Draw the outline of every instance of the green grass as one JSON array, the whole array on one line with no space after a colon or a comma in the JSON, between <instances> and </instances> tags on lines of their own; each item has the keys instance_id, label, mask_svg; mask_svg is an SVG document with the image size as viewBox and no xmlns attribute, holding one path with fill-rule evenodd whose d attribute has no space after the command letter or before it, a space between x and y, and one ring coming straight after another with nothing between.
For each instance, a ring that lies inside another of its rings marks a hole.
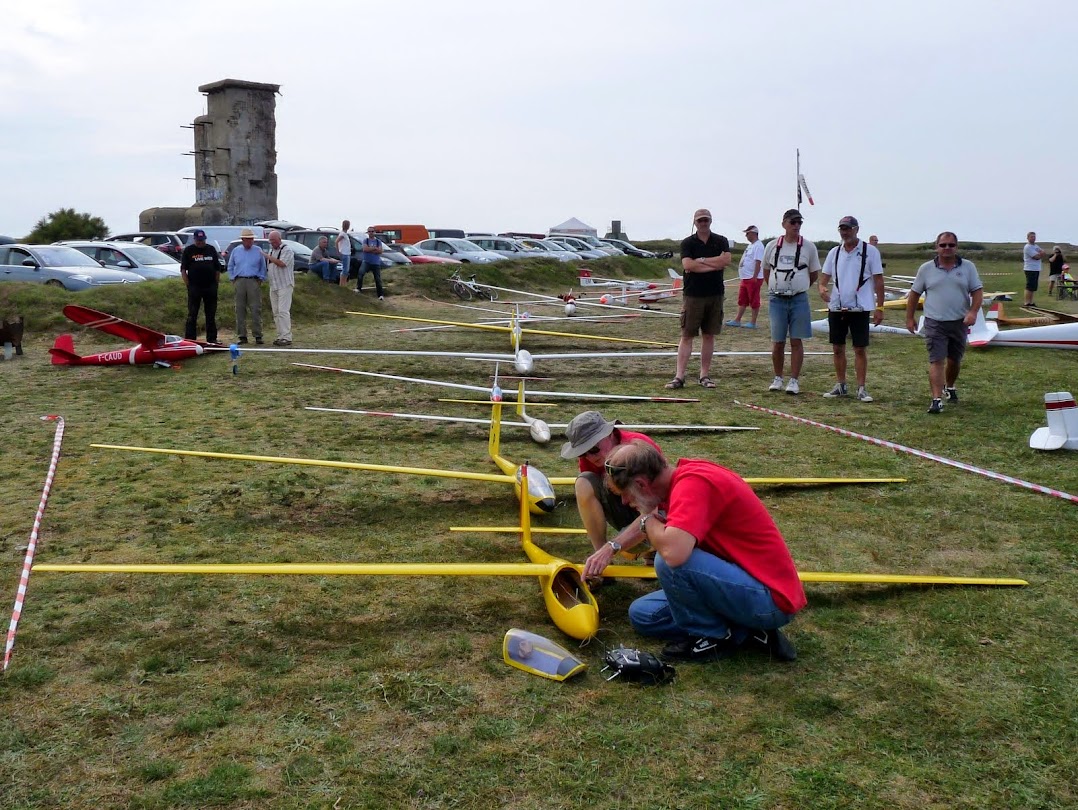
<instances>
[{"instance_id":1,"label":"green grass","mask_svg":"<svg viewBox=\"0 0 1078 810\"><path fill-rule=\"evenodd\" d=\"M1044 422L1043 392L1075 389L1078 353L1025 350L970 352L960 381L961 405L929 418L925 350L918 340L881 336L870 348L870 405L821 398L833 381L830 357L807 357L800 398L765 393L772 373L766 359L718 359L715 391L688 389L699 404L601 406L624 421L706 421L760 426L754 434L658 436L668 455L712 458L747 475L899 475L907 485L812 490L760 489L802 569L1024 577L1031 587L1017 590L809 586L809 606L789 628L801 658L787 667L750 657L704 666L681 666L675 684L650 690L602 679L603 648L622 643L657 648L633 634L624 613L648 584L621 581L600 592L601 635L580 651L589 673L564 685L534 678L501 663L501 635L518 626L570 643L552 627L531 580L33 575L11 670L0 682L3 807L732 807L1072 807L1076 802L1076 550L1074 505L733 405L738 398L1078 493L1074 454L1035 454L1027 436ZM37 417L58 412L68 421L63 455L42 529L38 562L515 561L523 558L514 538L450 533L448 526L513 523L517 510L507 487L309 468L125 454L89 448L92 441L488 470L482 429L309 413L305 404L475 415L469 406L438 403L439 390L296 369L284 356L246 354L235 378L222 357L200 358L177 369L52 367L45 350L67 325L58 310L73 300L174 332L182 330L183 294L176 282L81 294L0 284L0 311L27 315L26 356L0 363L4 589L13 598L55 428ZM450 308L444 271L420 268L388 271L385 304L301 278L293 311L297 346L508 350L498 336L459 332L394 332L391 323L343 315L345 309L472 320L479 314ZM674 364L641 360L542 368L557 389L660 394ZM484 384L484 367L401 358L334 359L343 366ZM524 264L478 269L480 280L559 293L576 284L571 267ZM556 451L507 432L504 453L561 476L573 472ZM576 324L578 332L675 338L673 322L638 320L630 324ZM600 265L603 274L660 277L671 262L619 259ZM989 287L1021 289L1017 261L978 261ZM767 350L767 329L723 332L718 348ZM75 327L76 348L90 353L116 345L109 337ZM578 538L543 539L550 551L577 561L585 556ZM546 337L526 342L532 350L580 349L582 343ZM542 523L578 526L571 500ZM535 413L564 422L583 406L564 404ZM888 256L889 272L913 272L920 259ZM229 299L221 303L222 340L232 337Z\"/></svg>"}]
</instances>

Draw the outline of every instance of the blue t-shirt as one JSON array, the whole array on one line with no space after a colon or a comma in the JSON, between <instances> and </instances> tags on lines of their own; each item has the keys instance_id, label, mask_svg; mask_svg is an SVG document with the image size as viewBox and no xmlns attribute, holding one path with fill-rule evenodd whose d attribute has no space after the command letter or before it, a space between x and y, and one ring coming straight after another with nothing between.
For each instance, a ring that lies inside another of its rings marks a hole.
<instances>
[{"instance_id":1,"label":"blue t-shirt","mask_svg":"<svg viewBox=\"0 0 1078 810\"><path fill-rule=\"evenodd\" d=\"M382 263L381 254L374 252L363 252L361 255L361 261L373 266L380 266ZM375 237L370 237L362 239L362 246L380 247L381 243L379 239Z\"/></svg>"}]
</instances>

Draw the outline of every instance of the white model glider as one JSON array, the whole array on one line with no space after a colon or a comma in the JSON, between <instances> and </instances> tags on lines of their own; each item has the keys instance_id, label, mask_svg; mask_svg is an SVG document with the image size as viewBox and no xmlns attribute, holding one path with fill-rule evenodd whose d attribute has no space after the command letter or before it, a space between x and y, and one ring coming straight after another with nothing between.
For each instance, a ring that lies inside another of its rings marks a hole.
<instances>
[{"instance_id":1,"label":"white model glider","mask_svg":"<svg viewBox=\"0 0 1078 810\"><path fill-rule=\"evenodd\" d=\"M1043 450L1078 450L1078 405L1073 395L1069 392L1045 393L1044 402L1047 416L1048 426L1037 429L1030 437L1029 445L1032 449Z\"/></svg>"}]
</instances>

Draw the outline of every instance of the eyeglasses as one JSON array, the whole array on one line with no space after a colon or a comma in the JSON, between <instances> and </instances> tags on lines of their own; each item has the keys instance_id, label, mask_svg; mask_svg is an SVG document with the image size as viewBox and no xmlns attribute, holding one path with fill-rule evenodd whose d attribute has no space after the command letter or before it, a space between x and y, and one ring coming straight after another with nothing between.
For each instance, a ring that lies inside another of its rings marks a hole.
<instances>
[{"instance_id":1,"label":"eyeglasses","mask_svg":"<svg viewBox=\"0 0 1078 810\"><path fill-rule=\"evenodd\" d=\"M849 231L853 229L852 226L838 226L838 230L841 231Z\"/></svg>"},{"instance_id":2,"label":"eyeglasses","mask_svg":"<svg viewBox=\"0 0 1078 810\"><path fill-rule=\"evenodd\" d=\"M803 223L803 219L799 218L795 219L792 219L788 220L789 224L794 225L799 225Z\"/></svg>"},{"instance_id":3,"label":"eyeglasses","mask_svg":"<svg viewBox=\"0 0 1078 810\"><path fill-rule=\"evenodd\" d=\"M707 223L711 222L711 218L709 217L700 217L695 220L695 222L699 224L702 223Z\"/></svg>"},{"instance_id":4,"label":"eyeglasses","mask_svg":"<svg viewBox=\"0 0 1078 810\"><path fill-rule=\"evenodd\" d=\"M948 242L946 243L938 243L938 248L956 248L958 243L952 242Z\"/></svg>"}]
</instances>

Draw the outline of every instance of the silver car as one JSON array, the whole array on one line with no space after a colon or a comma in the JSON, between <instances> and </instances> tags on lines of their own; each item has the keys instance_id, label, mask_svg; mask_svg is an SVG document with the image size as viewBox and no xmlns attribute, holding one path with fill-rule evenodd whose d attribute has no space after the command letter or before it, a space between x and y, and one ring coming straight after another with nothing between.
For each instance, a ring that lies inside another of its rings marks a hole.
<instances>
[{"instance_id":1,"label":"silver car","mask_svg":"<svg viewBox=\"0 0 1078 810\"><path fill-rule=\"evenodd\" d=\"M415 246L426 254L446 258L455 259L463 263L486 264L504 260L501 254L486 250L468 240L456 238L449 238L445 239L429 239L418 242Z\"/></svg>"},{"instance_id":2,"label":"silver car","mask_svg":"<svg viewBox=\"0 0 1078 810\"><path fill-rule=\"evenodd\" d=\"M587 259L598 259L610 257L610 253L593 248L589 245L574 238L567 237L551 236L548 240L559 244Z\"/></svg>"},{"instance_id":3,"label":"silver car","mask_svg":"<svg viewBox=\"0 0 1078 810\"><path fill-rule=\"evenodd\" d=\"M72 240L55 243L74 248L108 269L127 270L141 276L148 281L167 278L177 278L181 276L179 262L170 255L144 244L113 241L76 241Z\"/></svg>"},{"instance_id":4,"label":"silver car","mask_svg":"<svg viewBox=\"0 0 1078 810\"><path fill-rule=\"evenodd\" d=\"M549 258L548 254L544 251L525 246L518 241L508 237L492 236L472 236L467 239L481 248L497 253L508 258L516 259L525 258Z\"/></svg>"},{"instance_id":5,"label":"silver car","mask_svg":"<svg viewBox=\"0 0 1078 810\"><path fill-rule=\"evenodd\" d=\"M72 247L57 245L29 245L17 244L0 246L0 281L18 281L44 284L75 291L115 284L142 283L143 277L125 270L104 269L100 264Z\"/></svg>"},{"instance_id":6,"label":"silver car","mask_svg":"<svg viewBox=\"0 0 1078 810\"><path fill-rule=\"evenodd\" d=\"M543 240L528 238L523 238L516 240L529 249L544 251L545 257L563 262L578 260L582 258L577 254L560 245Z\"/></svg>"},{"instance_id":7,"label":"silver car","mask_svg":"<svg viewBox=\"0 0 1078 810\"><path fill-rule=\"evenodd\" d=\"M559 239L567 238L588 246L592 249L606 253L608 255L625 255L623 251L617 247L606 243L594 236L579 234L570 234L552 233L549 237Z\"/></svg>"}]
</instances>

